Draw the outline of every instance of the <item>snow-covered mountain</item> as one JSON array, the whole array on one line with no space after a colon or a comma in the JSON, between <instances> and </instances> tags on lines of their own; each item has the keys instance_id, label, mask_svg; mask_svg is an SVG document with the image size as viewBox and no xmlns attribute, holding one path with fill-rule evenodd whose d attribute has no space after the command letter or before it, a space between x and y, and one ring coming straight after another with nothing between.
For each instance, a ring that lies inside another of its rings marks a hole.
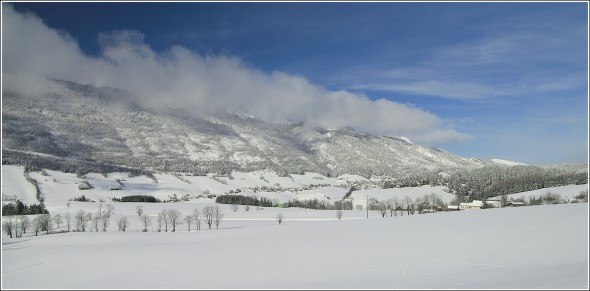
<instances>
[{"instance_id":1,"label":"snow-covered mountain","mask_svg":"<svg viewBox=\"0 0 590 291\"><path fill-rule=\"evenodd\" d=\"M516 166L520 165L522 166L526 166L526 164L509 160L501 159L490 159L490 161L501 165L510 166Z\"/></svg>"},{"instance_id":2,"label":"snow-covered mountain","mask_svg":"<svg viewBox=\"0 0 590 291\"><path fill-rule=\"evenodd\" d=\"M331 130L318 127L310 128L302 124L281 124L267 123L245 115L231 114L221 114L196 117L174 108L148 109L140 104L131 94L118 89L98 87L65 81L53 81L43 90L44 94L25 97L15 93L3 92L2 133L2 146L8 155L14 150L47 154L57 156L154 170L198 172L271 169L279 173L315 172L335 176L343 174L374 175L388 175L394 177L402 177L426 171L433 171L483 167L493 162L461 157L440 149L414 144L407 139L373 135L357 132L351 129Z\"/></svg>"}]
</instances>

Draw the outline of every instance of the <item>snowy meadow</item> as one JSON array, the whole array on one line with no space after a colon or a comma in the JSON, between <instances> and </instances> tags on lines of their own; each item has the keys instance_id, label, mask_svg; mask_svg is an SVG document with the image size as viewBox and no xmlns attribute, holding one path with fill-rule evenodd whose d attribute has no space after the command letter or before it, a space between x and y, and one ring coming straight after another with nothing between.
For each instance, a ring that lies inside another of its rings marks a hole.
<instances>
[{"instance_id":1,"label":"snowy meadow","mask_svg":"<svg viewBox=\"0 0 590 291\"><path fill-rule=\"evenodd\" d=\"M72 174L48 171L44 175L37 172L28 173L37 180L51 215L71 213L81 211L96 213L100 203L67 201L84 194L96 201L103 199L114 208L107 231L94 231L90 226L86 232L65 232L65 223L55 226L51 235L41 231L37 237L29 229L21 238L2 237L2 289L257 289L362 289L373 288L396 289L588 289L588 203L581 203L492 209L381 217L378 211L345 210L340 221L335 210L266 207L262 208L240 206L236 209L203 197L175 203L150 203L114 202L107 200L110 195L123 196L141 192L165 198L174 193L182 194L186 187L206 187L210 192L221 191L214 186L233 189L232 183L252 184L254 180L240 174L226 183L206 181L188 183L174 176L158 176L158 184L145 177L125 178L125 189L113 191L106 189L120 185L114 179L123 179L123 175L89 175L85 177L95 188L87 190L77 189L81 179ZM194 224L189 232L187 223L180 223L174 232L157 231L157 215L164 209L179 210L181 217L208 206L219 206L224 216L217 229L214 224L210 231L205 223L198 231ZM23 176L22 167L3 167L3 191L7 194L18 190L24 201L35 202L35 189ZM447 200L444 189L429 186L406 189L367 189L353 192L355 203L361 203L366 197L415 196L436 192ZM333 186L301 191L278 193L249 193L253 195L275 195L282 201L296 195L341 199L348 189L338 187L335 178ZM577 194L588 185L571 186L550 190L565 196ZM147 232L142 232L143 226L136 211L139 204L151 221ZM129 220L126 231L119 231L117 223L123 216ZM279 212L284 218L279 225L277 218ZM293 177L293 183L305 177Z\"/></svg>"}]
</instances>

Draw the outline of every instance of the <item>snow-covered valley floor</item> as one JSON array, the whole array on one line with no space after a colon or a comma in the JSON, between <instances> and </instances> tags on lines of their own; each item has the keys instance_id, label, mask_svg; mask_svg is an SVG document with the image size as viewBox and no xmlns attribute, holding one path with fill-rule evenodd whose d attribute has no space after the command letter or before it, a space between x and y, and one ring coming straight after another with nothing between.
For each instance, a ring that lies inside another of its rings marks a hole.
<instances>
[{"instance_id":1,"label":"snow-covered valley floor","mask_svg":"<svg viewBox=\"0 0 590 291\"><path fill-rule=\"evenodd\" d=\"M214 199L203 197L176 203L114 203L108 198L144 194L166 199L173 194L199 194L206 190L218 194L241 187L245 195L264 196L282 201L293 199L341 199L348 189L337 185L345 180L360 179L352 176L335 179L311 173L284 178L267 173L236 173L232 179L157 174L157 183L144 176L129 178L126 173L90 174L83 178L55 171L28 173L37 182L51 216L68 213L73 216L80 210L95 214L100 203L67 201L82 195L94 200L104 200L103 209L110 203L114 209L107 232L58 232L67 228L63 222L54 234L34 236L30 227L22 238L11 238L2 233L2 289L317 289L558 289L588 289L588 204L584 203L448 212L383 218L375 211L355 210L344 211L342 220L337 220L336 211L293 208L253 207L248 211L241 205L235 213L229 205L215 204ZM178 225L176 232L157 232L157 214L164 209L177 209L184 216L210 205L219 206L225 215L218 229L208 230L204 224L198 232L193 224L190 233L186 223ZM434 192L448 202L454 197L442 187L423 186L397 189L367 189L352 192L353 203L363 205L368 196L384 200L393 197L415 199ZM15 197L29 205L37 202L34 186L25 179L22 166L2 166L2 197ZM537 196L549 191L569 199L588 187L586 183L513 194L517 197ZM279 192L253 192L243 187L268 186L299 187L319 182L331 185L316 189ZM143 232L136 210L138 204L152 220L147 232ZM130 221L126 232L118 231L117 220L124 216ZM78 184L88 180L95 188L81 191ZM276 222L277 213L285 215L281 225ZM109 190L121 185L117 179L123 184L122 190Z\"/></svg>"},{"instance_id":2,"label":"snow-covered valley floor","mask_svg":"<svg viewBox=\"0 0 590 291\"><path fill-rule=\"evenodd\" d=\"M475 289L500 288L588 288L588 203L494 209L366 219L290 221L287 213L281 225L271 220L224 220L218 230L163 232L118 231L96 232L72 232L2 240L2 288L84 289L137 288L146 289L175 288L274 288L392 288ZM334 211L320 211L332 218Z\"/></svg>"}]
</instances>

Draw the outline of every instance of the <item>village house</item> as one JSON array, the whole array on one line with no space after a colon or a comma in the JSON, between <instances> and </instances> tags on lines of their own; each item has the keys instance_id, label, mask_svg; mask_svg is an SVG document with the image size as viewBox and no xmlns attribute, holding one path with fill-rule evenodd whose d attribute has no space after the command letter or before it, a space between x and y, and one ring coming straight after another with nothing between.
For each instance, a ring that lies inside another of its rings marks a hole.
<instances>
[{"instance_id":1,"label":"village house","mask_svg":"<svg viewBox=\"0 0 590 291\"><path fill-rule=\"evenodd\" d=\"M471 202L464 202L459 205L460 210L465 210L480 209L484 206L483 201L479 200L474 200Z\"/></svg>"}]
</instances>

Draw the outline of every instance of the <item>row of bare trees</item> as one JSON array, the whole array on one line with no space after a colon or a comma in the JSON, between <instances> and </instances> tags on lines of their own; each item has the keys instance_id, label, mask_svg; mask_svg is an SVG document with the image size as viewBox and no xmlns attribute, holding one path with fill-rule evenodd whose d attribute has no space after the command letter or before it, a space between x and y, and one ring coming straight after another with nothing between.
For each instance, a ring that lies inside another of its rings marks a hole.
<instances>
[{"instance_id":1,"label":"row of bare trees","mask_svg":"<svg viewBox=\"0 0 590 291\"><path fill-rule=\"evenodd\" d=\"M58 214L51 216L49 213L37 215L31 220L28 215L24 215L8 216L3 219L3 231L12 238L14 236L21 237L30 226L36 237L40 231L44 231L48 234L53 231L54 224L60 229L62 222L66 224L68 233L72 228L73 223L76 231L106 231L110 223L110 218L115 209L111 204L107 204L103 211L103 203L99 203L96 214L80 210L73 216L67 211L64 215Z\"/></svg>"},{"instance_id":2,"label":"row of bare trees","mask_svg":"<svg viewBox=\"0 0 590 291\"><path fill-rule=\"evenodd\" d=\"M2 227L4 231L10 238L17 237L21 237L28 229L34 231L36 236L41 231L46 231L48 235L56 224L59 229L64 222L68 232L74 230L80 232L93 231L101 231L106 232L110 223L110 218L115 209L112 205L107 204L104 211L102 202L94 215L91 211L79 210L74 216L66 211L65 215L57 214L53 216L46 214L36 215L32 220L26 215L16 215L3 217L2 222ZM164 209L158 214L157 221L157 231L161 232L163 226L167 233L170 226L171 232L175 232L177 225L186 222L190 232L192 224L196 225L196 229L200 231L202 222L211 230L214 224L217 230L224 216L219 206L207 206L202 209L196 208L189 214L183 217L180 211L175 209ZM147 232L149 227L152 223L151 217L145 213L141 205L138 205L135 210L139 217L140 223L143 227L142 231ZM127 216L123 215L117 221L118 231L126 231L129 224Z\"/></svg>"},{"instance_id":3,"label":"row of bare trees","mask_svg":"<svg viewBox=\"0 0 590 291\"><path fill-rule=\"evenodd\" d=\"M403 216L405 212L408 215L413 215L416 211L420 214L426 211L433 212L444 210L447 208L447 204L443 201L441 195L434 193L426 194L422 197L419 197L414 200L408 196L402 198L394 197L387 200L379 200L375 198L367 198L367 203L366 207L368 219L368 210L378 211L382 218L389 214L390 218L399 215ZM343 211L339 208L336 212L337 219L341 220L343 216ZM362 210L362 205L356 205L361 207L356 210Z\"/></svg>"},{"instance_id":4,"label":"row of bare trees","mask_svg":"<svg viewBox=\"0 0 590 291\"><path fill-rule=\"evenodd\" d=\"M42 214L40 215L36 215L33 219L29 219L29 215L22 215L6 216L2 218L2 228L7 235L11 238L15 237L17 238L22 237L23 234L26 233L27 229L31 230L35 233L36 237L40 231L45 231L48 233L52 230L53 224L52 217L48 214Z\"/></svg>"},{"instance_id":5,"label":"row of bare trees","mask_svg":"<svg viewBox=\"0 0 590 291\"><path fill-rule=\"evenodd\" d=\"M224 215L219 206L207 206L202 209L196 208L189 214L182 217L181 211L174 209L164 209L158 213L157 221L157 231L161 232L163 226L165 232L168 232L168 228L171 227L171 232L176 232L176 226L185 221L188 227L188 231L190 231L193 224L195 224L198 231L201 227L201 223L206 223L210 231L214 223L217 230L220 223L224 216ZM142 232L147 232L148 227L150 226L152 222L150 217L144 211L141 205L136 206L136 212L138 215L143 228Z\"/></svg>"}]
</instances>

